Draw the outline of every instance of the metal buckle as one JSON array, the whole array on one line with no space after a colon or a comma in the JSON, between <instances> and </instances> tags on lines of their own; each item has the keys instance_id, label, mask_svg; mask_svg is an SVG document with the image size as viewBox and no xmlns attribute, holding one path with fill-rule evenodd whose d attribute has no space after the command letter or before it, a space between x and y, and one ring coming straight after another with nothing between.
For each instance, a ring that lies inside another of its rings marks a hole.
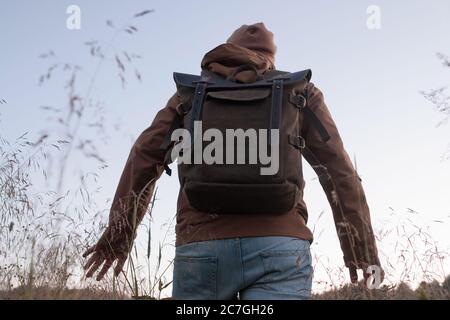
<instances>
[{"instance_id":1,"label":"metal buckle","mask_svg":"<svg viewBox=\"0 0 450 320\"><path fill-rule=\"evenodd\" d=\"M181 103L177 105L175 109L176 109L177 113L181 116L184 116L189 113L190 109L189 107L186 111L185 107L184 109L184 105L185 104Z\"/></svg>"},{"instance_id":2,"label":"metal buckle","mask_svg":"<svg viewBox=\"0 0 450 320\"><path fill-rule=\"evenodd\" d=\"M302 109L306 107L306 99L303 95L299 94L289 94L289 101L297 107L297 108Z\"/></svg>"},{"instance_id":3,"label":"metal buckle","mask_svg":"<svg viewBox=\"0 0 450 320\"><path fill-rule=\"evenodd\" d=\"M299 136L293 136L289 135L289 143L295 147L295 148L300 149L304 149L306 146L305 140L303 137Z\"/></svg>"}]
</instances>

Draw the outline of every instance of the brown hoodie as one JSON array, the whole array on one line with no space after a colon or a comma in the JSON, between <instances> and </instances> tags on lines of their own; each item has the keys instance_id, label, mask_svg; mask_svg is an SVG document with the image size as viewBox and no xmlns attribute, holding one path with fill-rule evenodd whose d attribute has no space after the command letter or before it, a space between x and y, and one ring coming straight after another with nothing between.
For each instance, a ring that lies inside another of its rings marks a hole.
<instances>
[{"instance_id":1,"label":"brown hoodie","mask_svg":"<svg viewBox=\"0 0 450 320\"><path fill-rule=\"evenodd\" d=\"M335 124L325 104L321 91L310 83L305 92L309 107L326 127L332 139L325 144L318 133L305 122L303 134L308 148L304 155L318 174L331 205L346 266L354 266L361 268L369 264L379 264L370 218L369 210L360 180L346 152ZM110 239L113 247L118 246L127 239L133 238L136 227L145 215L156 181L162 175L165 152L159 148L176 114L176 108L180 102L176 94L171 97L166 106L158 112L150 127L141 134L132 148L120 180L112 205L109 225L104 235ZM176 245L208 240L241 237L266 236L289 236L312 241L313 236L302 216L307 216L306 206L302 198L295 208L286 214L274 216L234 215L214 215L198 211L191 206L183 190L179 190L176 218ZM267 31L262 23L250 26L243 26L234 32L226 44L221 45L207 53L201 63L202 69L207 69L225 77L230 75L242 64L252 64L262 73L273 68L276 48L273 42L273 35ZM241 71L236 76L236 80L243 82L251 82L255 80L254 71Z\"/></svg>"}]
</instances>

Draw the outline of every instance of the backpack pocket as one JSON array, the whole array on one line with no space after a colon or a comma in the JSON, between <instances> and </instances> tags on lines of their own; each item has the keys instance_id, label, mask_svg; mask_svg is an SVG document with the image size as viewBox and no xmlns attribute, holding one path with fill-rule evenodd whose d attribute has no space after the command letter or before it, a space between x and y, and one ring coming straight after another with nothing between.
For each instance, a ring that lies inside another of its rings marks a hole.
<instances>
[{"instance_id":1,"label":"backpack pocket","mask_svg":"<svg viewBox=\"0 0 450 320\"><path fill-rule=\"evenodd\" d=\"M271 93L271 89L267 89L250 89L232 90L216 91L212 91L207 93L207 97L220 100L233 101L239 101L243 102L260 100L268 98Z\"/></svg>"},{"instance_id":2,"label":"backpack pocket","mask_svg":"<svg viewBox=\"0 0 450 320\"><path fill-rule=\"evenodd\" d=\"M277 184L241 184L217 183L190 181L185 184L184 189L190 204L196 209L203 212L214 214L283 214L288 212L294 207L298 200L300 192L297 186L288 182Z\"/></svg>"}]
</instances>

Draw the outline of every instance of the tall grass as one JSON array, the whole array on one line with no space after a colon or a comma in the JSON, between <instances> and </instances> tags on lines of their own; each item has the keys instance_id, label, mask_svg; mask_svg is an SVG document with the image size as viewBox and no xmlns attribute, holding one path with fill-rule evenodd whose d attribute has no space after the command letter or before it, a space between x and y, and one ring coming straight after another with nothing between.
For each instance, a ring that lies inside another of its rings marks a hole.
<instances>
[{"instance_id":1,"label":"tall grass","mask_svg":"<svg viewBox=\"0 0 450 320\"><path fill-rule=\"evenodd\" d=\"M152 280L144 291L142 284L141 267L138 263L136 247L132 250L127 267L120 277L108 279L100 284L83 278L81 254L88 245L94 243L105 226L108 213L108 203L98 203L96 197L100 189L97 179L108 165L100 149L108 140L110 127L107 110L97 89L102 86L100 74L104 71L116 70L117 80L125 90L132 77L140 84L144 79L137 65L142 56L119 46L121 37L132 37L139 32L137 24L154 10L144 10L134 15L119 27L111 20L106 21L106 27L111 30L111 37L105 41L99 40L89 40L82 44L87 56L91 57L92 64L85 66L64 60L52 49L38 57L49 65L37 82L43 89L53 81L57 84L63 82L67 101L39 107L48 115L45 126L35 139L27 132L12 140L0 135L0 290L15 297L18 293L25 298L34 298L46 292L47 296L64 297L70 288L83 289L83 293L101 292L99 297L114 297L151 295L157 297L168 285L164 279L165 270L147 268ZM150 237L151 219L144 224ZM149 213L149 218L156 199L156 192ZM159 267L162 259L160 251L157 259ZM150 249L146 259L150 263ZM76 166L82 161L83 167ZM77 292L72 290L70 296Z\"/></svg>"}]
</instances>

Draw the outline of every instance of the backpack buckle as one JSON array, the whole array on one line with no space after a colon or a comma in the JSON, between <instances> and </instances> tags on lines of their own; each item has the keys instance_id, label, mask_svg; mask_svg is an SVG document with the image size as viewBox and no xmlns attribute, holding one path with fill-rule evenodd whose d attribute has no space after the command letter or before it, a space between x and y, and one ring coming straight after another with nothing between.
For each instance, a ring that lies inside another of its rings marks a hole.
<instances>
[{"instance_id":1,"label":"backpack buckle","mask_svg":"<svg viewBox=\"0 0 450 320\"><path fill-rule=\"evenodd\" d=\"M306 99L303 95L299 94L289 94L289 101L293 104L298 108L300 109L304 109L306 106Z\"/></svg>"},{"instance_id":2,"label":"backpack buckle","mask_svg":"<svg viewBox=\"0 0 450 320\"><path fill-rule=\"evenodd\" d=\"M189 113L190 109L190 107L186 108L184 103L181 103L177 105L176 108L177 113L181 116L184 116Z\"/></svg>"},{"instance_id":3,"label":"backpack buckle","mask_svg":"<svg viewBox=\"0 0 450 320\"><path fill-rule=\"evenodd\" d=\"M299 136L288 135L288 142L293 146L298 149L304 149L306 146L305 140L303 137Z\"/></svg>"}]
</instances>

